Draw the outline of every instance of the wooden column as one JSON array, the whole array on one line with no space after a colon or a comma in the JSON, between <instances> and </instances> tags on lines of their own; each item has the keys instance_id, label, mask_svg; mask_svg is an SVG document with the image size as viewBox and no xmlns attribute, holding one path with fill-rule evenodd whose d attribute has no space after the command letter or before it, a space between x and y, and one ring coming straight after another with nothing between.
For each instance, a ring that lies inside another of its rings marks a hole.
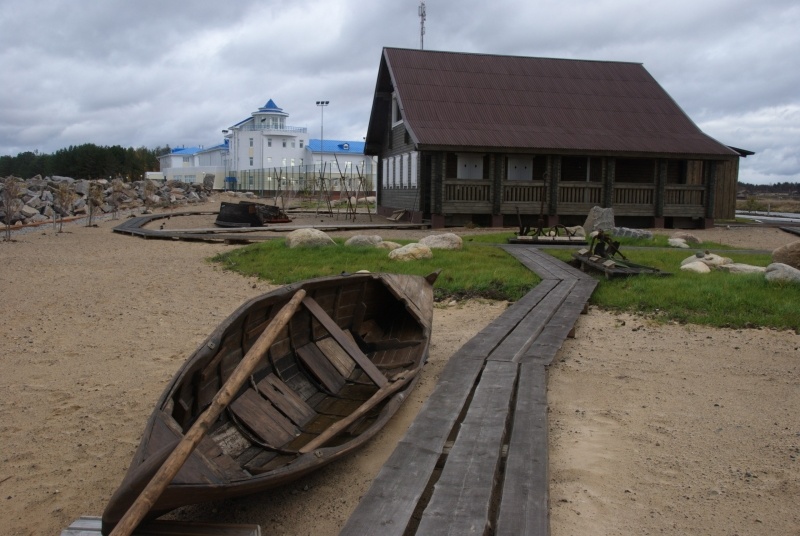
<instances>
[{"instance_id":1,"label":"wooden column","mask_svg":"<svg viewBox=\"0 0 800 536\"><path fill-rule=\"evenodd\" d=\"M606 159L605 174L603 178L603 187L602 208L609 208L613 207L615 175L615 164L616 162L614 157L609 157Z\"/></svg>"},{"instance_id":2,"label":"wooden column","mask_svg":"<svg viewBox=\"0 0 800 536\"><path fill-rule=\"evenodd\" d=\"M706 164L708 168L706 172L706 220L704 223L706 229L713 226L715 211L715 200L718 166L718 161L707 161Z\"/></svg>"},{"instance_id":3,"label":"wooden column","mask_svg":"<svg viewBox=\"0 0 800 536\"><path fill-rule=\"evenodd\" d=\"M550 164L549 177L547 183L547 226L558 225L558 189L561 178L561 155L553 155L550 159Z\"/></svg>"},{"instance_id":4,"label":"wooden column","mask_svg":"<svg viewBox=\"0 0 800 536\"><path fill-rule=\"evenodd\" d=\"M667 179L667 170L668 162L663 159L657 160L657 168L655 180L654 209L654 219L653 228L664 228L664 216L665 190Z\"/></svg>"},{"instance_id":5,"label":"wooden column","mask_svg":"<svg viewBox=\"0 0 800 536\"><path fill-rule=\"evenodd\" d=\"M443 228L445 225L445 217L443 213L444 181L446 173L446 159L442 152L437 152L432 157L431 191L432 203L431 224L433 228Z\"/></svg>"},{"instance_id":6,"label":"wooden column","mask_svg":"<svg viewBox=\"0 0 800 536\"><path fill-rule=\"evenodd\" d=\"M502 204L503 200L502 181L502 164L503 160L502 155L489 154L489 178L492 184L492 208L491 227L502 227L503 223Z\"/></svg>"}]
</instances>

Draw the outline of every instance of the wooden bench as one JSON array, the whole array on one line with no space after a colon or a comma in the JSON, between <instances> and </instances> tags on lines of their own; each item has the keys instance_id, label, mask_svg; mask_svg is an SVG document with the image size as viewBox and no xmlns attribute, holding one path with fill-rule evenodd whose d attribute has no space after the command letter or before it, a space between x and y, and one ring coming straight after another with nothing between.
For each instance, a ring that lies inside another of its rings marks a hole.
<instances>
[{"instance_id":1,"label":"wooden bench","mask_svg":"<svg viewBox=\"0 0 800 536\"><path fill-rule=\"evenodd\" d=\"M541 277L543 281L455 353L445 367L434 390L340 533L349 536L379 532L384 536L411 534L483 534L488 530L500 535L545 535L549 533L548 508L546 369L571 331L597 283L591 277L529 246L502 246Z\"/></svg>"}]
</instances>

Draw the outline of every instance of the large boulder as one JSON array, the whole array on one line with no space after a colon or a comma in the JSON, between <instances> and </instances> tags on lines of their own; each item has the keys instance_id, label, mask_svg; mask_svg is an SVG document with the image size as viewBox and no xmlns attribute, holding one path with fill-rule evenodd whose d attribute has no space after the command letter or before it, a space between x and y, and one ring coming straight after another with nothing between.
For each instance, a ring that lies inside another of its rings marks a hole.
<instances>
[{"instance_id":1,"label":"large boulder","mask_svg":"<svg viewBox=\"0 0 800 536\"><path fill-rule=\"evenodd\" d=\"M613 208L604 208L596 206L591 209L583 226L584 229L589 233L596 230L611 231L615 228Z\"/></svg>"},{"instance_id":2,"label":"large boulder","mask_svg":"<svg viewBox=\"0 0 800 536\"><path fill-rule=\"evenodd\" d=\"M796 241L777 248L772 253L772 262L785 264L794 268L800 269L800 241Z\"/></svg>"},{"instance_id":3,"label":"large boulder","mask_svg":"<svg viewBox=\"0 0 800 536\"><path fill-rule=\"evenodd\" d=\"M672 234L672 238L681 239L689 244L699 244L701 243L700 239L693 235L687 232L680 231Z\"/></svg>"},{"instance_id":4,"label":"large boulder","mask_svg":"<svg viewBox=\"0 0 800 536\"><path fill-rule=\"evenodd\" d=\"M712 268L717 268L723 265L731 264L733 263L732 259L707 252L699 252L694 255L685 259L681 262L681 266L695 262L701 262Z\"/></svg>"},{"instance_id":5,"label":"large boulder","mask_svg":"<svg viewBox=\"0 0 800 536\"><path fill-rule=\"evenodd\" d=\"M401 244L395 242L389 241L382 241L375 245L376 248L385 249L392 251L401 247L402 247Z\"/></svg>"},{"instance_id":6,"label":"large boulder","mask_svg":"<svg viewBox=\"0 0 800 536\"><path fill-rule=\"evenodd\" d=\"M23 217L26 218L31 218L40 213L37 209L27 205L23 205L20 211Z\"/></svg>"},{"instance_id":7,"label":"large boulder","mask_svg":"<svg viewBox=\"0 0 800 536\"><path fill-rule=\"evenodd\" d=\"M683 239L679 238L669 238L668 241L668 245L671 247L686 249L690 247L688 243Z\"/></svg>"},{"instance_id":8,"label":"large boulder","mask_svg":"<svg viewBox=\"0 0 800 536\"><path fill-rule=\"evenodd\" d=\"M739 263L731 263L729 264L725 264L718 267L721 270L726 271L732 273L764 273L766 269L765 267L751 265Z\"/></svg>"},{"instance_id":9,"label":"large boulder","mask_svg":"<svg viewBox=\"0 0 800 536\"><path fill-rule=\"evenodd\" d=\"M581 226L577 226L565 227L567 233L571 236L581 237L585 237L586 235L585 229Z\"/></svg>"},{"instance_id":10,"label":"large boulder","mask_svg":"<svg viewBox=\"0 0 800 536\"><path fill-rule=\"evenodd\" d=\"M765 274L766 281L777 282L783 282L800 283L800 270L783 263L772 263L766 267Z\"/></svg>"},{"instance_id":11,"label":"large boulder","mask_svg":"<svg viewBox=\"0 0 800 536\"><path fill-rule=\"evenodd\" d=\"M444 233L440 234L430 235L421 239L419 243L428 247L431 249L442 249L455 250L462 249L463 243L462 238L453 233Z\"/></svg>"},{"instance_id":12,"label":"large boulder","mask_svg":"<svg viewBox=\"0 0 800 536\"><path fill-rule=\"evenodd\" d=\"M378 235L355 235L347 240L344 246L368 247L372 247L377 246L381 241L382 243L382 238Z\"/></svg>"},{"instance_id":13,"label":"large boulder","mask_svg":"<svg viewBox=\"0 0 800 536\"><path fill-rule=\"evenodd\" d=\"M411 243L393 250L389 253L388 258L392 260L403 261L410 261L424 259L428 259L433 257L432 251L429 247L419 243Z\"/></svg>"},{"instance_id":14,"label":"large boulder","mask_svg":"<svg viewBox=\"0 0 800 536\"><path fill-rule=\"evenodd\" d=\"M705 274L711 272L711 268L706 264L699 260L681 265L680 269L683 271Z\"/></svg>"},{"instance_id":15,"label":"large boulder","mask_svg":"<svg viewBox=\"0 0 800 536\"><path fill-rule=\"evenodd\" d=\"M335 241L327 234L319 230L311 228L302 228L289 233L286 238L286 243L289 248L306 247L318 247L335 245Z\"/></svg>"},{"instance_id":16,"label":"large boulder","mask_svg":"<svg viewBox=\"0 0 800 536\"><path fill-rule=\"evenodd\" d=\"M624 227L615 227L612 232L613 236L617 237L636 238L640 238L649 240L653 238L653 233L649 231L640 229L636 229Z\"/></svg>"}]
</instances>

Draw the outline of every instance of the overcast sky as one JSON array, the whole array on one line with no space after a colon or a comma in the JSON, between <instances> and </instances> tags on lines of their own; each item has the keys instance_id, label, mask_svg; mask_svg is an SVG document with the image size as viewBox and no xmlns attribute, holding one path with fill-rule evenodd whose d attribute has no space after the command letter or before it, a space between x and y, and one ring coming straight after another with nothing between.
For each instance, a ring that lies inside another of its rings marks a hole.
<instances>
[{"instance_id":1,"label":"overcast sky","mask_svg":"<svg viewBox=\"0 0 800 536\"><path fill-rule=\"evenodd\" d=\"M36 1L4 0L0 18L0 156L27 151L53 152L66 146L87 143L140 147L214 145L222 142L222 130L248 116L271 98L290 115L287 124L308 127L311 137L319 137L320 113L316 100L331 101L324 111L324 138L360 140L365 136L382 46L420 48L419 0L239 0L227 3L216 1L132 0ZM741 161L740 180L753 183L800 182L800 3L796 0L572 0L428 0L424 49L431 50L640 62L702 129L720 142L758 153Z\"/></svg>"}]
</instances>

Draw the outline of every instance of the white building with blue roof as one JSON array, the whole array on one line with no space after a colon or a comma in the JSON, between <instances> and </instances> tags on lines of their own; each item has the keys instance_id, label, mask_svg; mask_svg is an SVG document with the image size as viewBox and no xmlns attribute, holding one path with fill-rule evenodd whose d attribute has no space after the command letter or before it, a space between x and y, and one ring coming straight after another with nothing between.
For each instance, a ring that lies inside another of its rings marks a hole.
<instances>
[{"instance_id":1,"label":"white building with blue roof","mask_svg":"<svg viewBox=\"0 0 800 536\"><path fill-rule=\"evenodd\" d=\"M214 189L259 191L263 193L289 189L294 191L316 189L321 175L327 180L326 188L373 191L375 182L373 157L364 155L364 141L359 141L309 139L307 127L287 126L288 114L270 98L267 103L242 120L222 131L225 142L208 150L200 147L174 149L170 154L159 158L166 180L181 180L185 182L200 182L206 172L215 174Z\"/></svg>"}]
</instances>

